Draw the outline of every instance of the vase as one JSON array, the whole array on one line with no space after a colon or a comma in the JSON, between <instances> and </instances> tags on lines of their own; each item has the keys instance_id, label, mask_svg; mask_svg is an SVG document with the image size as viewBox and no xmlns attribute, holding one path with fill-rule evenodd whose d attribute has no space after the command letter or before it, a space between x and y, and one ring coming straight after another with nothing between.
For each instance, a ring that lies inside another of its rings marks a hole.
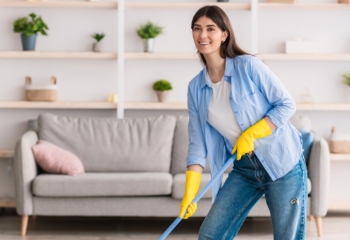
<instances>
[{"instance_id":1,"label":"vase","mask_svg":"<svg viewBox=\"0 0 350 240\"><path fill-rule=\"evenodd\" d=\"M98 42L94 42L93 45L92 49L94 53L95 52L100 52L100 50L101 44Z\"/></svg>"},{"instance_id":2,"label":"vase","mask_svg":"<svg viewBox=\"0 0 350 240\"><path fill-rule=\"evenodd\" d=\"M156 91L156 92L158 99L159 102L166 102L169 94L169 91Z\"/></svg>"},{"instance_id":3,"label":"vase","mask_svg":"<svg viewBox=\"0 0 350 240\"><path fill-rule=\"evenodd\" d=\"M350 103L350 86L348 88L347 86L346 92L347 97L346 95L347 98L347 102Z\"/></svg>"},{"instance_id":4,"label":"vase","mask_svg":"<svg viewBox=\"0 0 350 240\"><path fill-rule=\"evenodd\" d=\"M35 50L36 38L36 37L38 35L34 34L30 36L26 36L23 34L21 34L21 39L23 51L31 51Z\"/></svg>"},{"instance_id":5,"label":"vase","mask_svg":"<svg viewBox=\"0 0 350 240\"><path fill-rule=\"evenodd\" d=\"M144 52L153 52L153 48L154 38L149 38L147 39L143 39L143 42Z\"/></svg>"}]
</instances>

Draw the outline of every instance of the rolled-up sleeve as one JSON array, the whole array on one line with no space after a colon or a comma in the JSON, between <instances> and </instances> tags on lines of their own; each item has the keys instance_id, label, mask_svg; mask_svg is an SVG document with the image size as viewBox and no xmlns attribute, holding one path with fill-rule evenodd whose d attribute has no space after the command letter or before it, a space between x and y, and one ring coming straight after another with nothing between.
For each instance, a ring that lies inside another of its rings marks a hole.
<instances>
[{"instance_id":1,"label":"rolled-up sleeve","mask_svg":"<svg viewBox=\"0 0 350 240\"><path fill-rule=\"evenodd\" d=\"M257 87L262 93L266 98L269 103L272 107L266 114L269 118L278 128L284 126L289 120L295 112L296 108L295 103L293 99L286 88L277 76L257 57L253 57L250 63L250 69L251 77L253 81Z\"/></svg>"},{"instance_id":2,"label":"rolled-up sleeve","mask_svg":"<svg viewBox=\"0 0 350 240\"><path fill-rule=\"evenodd\" d=\"M205 145L205 141L200 122L198 111L194 101L193 95L189 85L187 97L188 112L189 116L188 131L189 143L187 159L187 166L195 164L200 164L204 169L206 166L206 157L207 153Z\"/></svg>"}]
</instances>

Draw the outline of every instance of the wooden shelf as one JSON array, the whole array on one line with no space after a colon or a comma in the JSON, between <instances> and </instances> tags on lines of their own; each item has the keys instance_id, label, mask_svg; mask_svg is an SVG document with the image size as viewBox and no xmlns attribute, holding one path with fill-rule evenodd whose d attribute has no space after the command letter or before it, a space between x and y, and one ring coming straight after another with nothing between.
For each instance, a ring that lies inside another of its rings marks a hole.
<instances>
[{"instance_id":1,"label":"wooden shelf","mask_svg":"<svg viewBox=\"0 0 350 240\"><path fill-rule=\"evenodd\" d=\"M350 163L350 154L340 154L330 153L330 160L333 161L349 161Z\"/></svg>"},{"instance_id":2,"label":"wooden shelf","mask_svg":"<svg viewBox=\"0 0 350 240\"><path fill-rule=\"evenodd\" d=\"M10 158L14 157L14 150L6 149L0 149L0 158Z\"/></svg>"},{"instance_id":3,"label":"wooden shelf","mask_svg":"<svg viewBox=\"0 0 350 240\"><path fill-rule=\"evenodd\" d=\"M101 102L41 102L19 101L0 101L0 109L117 109L117 103ZM124 109L150 109L177 110L175 109L182 110L187 110L187 102L167 102L163 103L157 102L124 102Z\"/></svg>"},{"instance_id":4,"label":"wooden shelf","mask_svg":"<svg viewBox=\"0 0 350 240\"><path fill-rule=\"evenodd\" d=\"M336 200L332 200L328 202L328 210L339 210L343 211L346 210L350 210L350 201L348 200L342 200L344 201Z\"/></svg>"},{"instance_id":5,"label":"wooden shelf","mask_svg":"<svg viewBox=\"0 0 350 240\"><path fill-rule=\"evenodd\" d=\"M295 54L278 53L274 54L260 54L256 56L264 60L312 60L335 61L350 61L350 54ZM197 53L176 53L168 52L170 53L159 52L153 53L133 52L125 53L125 59L192 59L199 60L199 57Z\"/></svg>"},{"instance_id":6,"label":"wooden shelf","mask_svg":"<svg viewBox=\"0 0 350 240\"><path fill-rule=\"evenodd\" d=\"M50 59L116 59L117 57L117 53L109 52L55 52L50 52L30 51L4 51L0 52L0 58L38 58L43 59L41 58Z\"/></svg>"},{"instance_id":7,"label":"wooden shelf","mask_svg":"<svg viewBox=\"0 0 350 240\"><path fill-rule=\"evenodd\" d=\"M180 60L188 59L190 60L195 59L199 60L199 55L196 53L174 53L168 52L170 53L162 52L155 53L135 52L126 52L128 53L124 53L125 59L176 59L182 59Z\"/></svg>"},{"instance_id":8,"label":"wooden shelf","mask_svg":"<svg viewBox=\"0 0 350 240\"><path fill-rule=\"evenodd\" d=\"M198 9L206 5L216 5L224 9L233 9L250 10L251 3L229 3L207 2L179 2L181 3L163 2L125 2L125 8L153 8L151 9L160 8L193 8Z\"/></svg>"},{"instance_id":9,"label":"wooden shelf","mask_svg":"<svg viewBox=\"0 0 350 240\"><path fill-rule=\"evenodd\" d=\"M41 102L19 101L0 101L0 109L117 109L117 103L101 102L80 102L72 101L66 102L62 101L52 102ZM187 102L167 102L163 103L157 102L124 102L124 109L149 109L178 110L187 110ZM335 103L333 104L312 103L308 104L304 103L296 103L297 110L302 111L350 111L350 104Z\"/></svg>"},{"instance_id":10,"label":"wooden shelf","mask_svg":"<svg viewBox=\"0 0 350 240\"><path fill-rule=\"evenodd\" d=\"M282 3L260 3L259 2L258 7L262 9L297 9L318 10L346 10L350 9L350 5L348 4L328 3Z\"/></svg>"},{"instance_id":11,"label":"wooden shelf","mask_svg":"<svg viewBox=\"0 0 350 240\"><path fill-rule=\"evenodd\" d=\"M278 53L276 54L261 54L257 56L261 58L261 59L266 60L312 60L331 61L350 61L350 54L301 54L292 54L282 53Z\"/></svg>"},{"instance_id":12,"label":"wooden shelf","mask_svg":"<svg viewBox=\"0 0 350 240\"><path fill-rule=\"evenodd\" d=\"M0 207L14 208L16 207L16 203L15 200L10 199L12 200L10 200L0 199Z\"/></svg>"},{"instance_id":13,"label":"wooden shelf","mask_svg":"<svg viewBox=\"0 0 350 240\"><path fill-rule=\"evenodd\" d=\"M116 103L102 102L47 102L40 102L20 101L0 101L0 109L55 109L114 109L118 108Z\"/></svg>"},{"instance_id":14,"label":"wooden shelf","mask_svg":"<svg viewBox=\"0 0 350 240\"><path fill-rule=\"evenodd\" d=\"M39 7L60 8L100 8L113 9L117 9L118 5L117 1L113 2L100 2L78 1L48 1L40 2L20 0L16 1L17 0L13 1L0 1L0 7Z\"/></svg>"},{"instance_id":15,"label":"wooden shelf","mask_svg":"<svg viewBox=\"0 0 350 240\"><path fill-rule=\"evenodd\" d=\"M297 110L302 111L344 111L350 111L350 104L342 103L332 103L328 104L324 103L297 103L296 106Z\"/></svg>"},{"instance_id":16,"label":"wooden shelf","mask_svg":"<svg viewBox=\"0 0 350 240\"><path fill-rule=\"evenodd\" d=\"M79 1L46 1L40 2L20 0L14 1L0 1L0 7L26 7L61 8L93 8L116 9L119 7L117 1L101 2ZM175 9L198 9L203 6L208 5L216 5L224 9L251 10L251 3L235 3L231 2L227 3L209 2L181 2L177 3L167 2L125 2L125 8L158 9L170 8ZM350 9L350 5L346 4L330 3L296 3L292 4L284 3L258 3L258 7L262 9L301 9L324 10L346 10Z\"/></svg>"},{"instance_id":17,"label":"wooden shelf","mask_svg":"<svg viewBox=\"0 0 350 240\"><path fill-rule=\"evenodd\" d=\"M117 53L113 52L98 52L100 53L92 52L51 52L29 51L0 51L0 58L20 58L27 59L25 58L56 59L117 59ZM350 61L350 54L292 54L278 53L276 54L261 54L256 56L264 60L311 60L334 61ZM199 57L197 53L184 53L162 52L149 53L141 52L124 52L125 59L152 59L195 60L199 60Z\"/></svg>"},{"instance_id":18,"label":"wooden shelf","mask_svg":"<svg viewBox=\"0 0 350 240\"><path fill-rule=\"evenodd\" d=\"M187 110L187 103L185 102L166 102L162 103L158 102L125 102L124 104L124 108L127 109L142 109L169 110Z\"/></svg>"}]
</instances>

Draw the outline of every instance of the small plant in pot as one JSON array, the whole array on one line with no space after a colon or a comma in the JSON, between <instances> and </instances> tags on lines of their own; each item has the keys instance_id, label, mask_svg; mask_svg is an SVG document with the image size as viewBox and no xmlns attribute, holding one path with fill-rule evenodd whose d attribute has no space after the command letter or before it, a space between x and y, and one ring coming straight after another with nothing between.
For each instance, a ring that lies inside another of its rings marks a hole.
<instances>
[{"instance_id":1,"label":"small plant in pot","mask_svg":"<svg viewBox=\"0 0 350 240\"><path fill-rule=\"evenodd\" d=\"M95 52L100 52L101 47L99 46L101 45L100 42L105 36L105 34L103 33L95 33L92 35L91 36L97 41L93 43L93 48L91 49Z\"/></svg>"},{"instance_id":2,"label":"small plant in pot","mask_svg":"<svg viewBox=\"0 0 350 240\"><path fill-rule=\"evenodd\" d=\"M140 38L142 39L144 48L144 52L153 52L153 46L154 38L163 33L163 31L164 27L162 27L149 21L146 23L148 24L142 25L137 29L137 33Z\"/></svg>"},{"instance_id":3,"label":"small plant in pot","mask_svg":"<svg viewBox=\"0 0 350 240\"><path fill-rule=\"evenodd\" d=\"M30 51L35 50L36 37L38 33L40 33L45 36L49 35L45 31L49 29L45 22L43 21L41 17L33 13L29 14L31 18L29 21L27 17L19 18L14 22L13 27L14 32L18 33L22 33L21 34L22 47L24 51Z\"/></svg>"},{"instance_id":4,"label":"small plant in pot","mask_svg":"<svg viewBox=\"0 0 350 240\"><path fill-rule=\"evenodd\" d=\"M166 80L162 79L157 81L153 84L153 90L155 90L158 98L159 103L160 102L166 102L168 97L169 91L172 90L172 86L170 82Z\"/></svg>"}]
</instances>

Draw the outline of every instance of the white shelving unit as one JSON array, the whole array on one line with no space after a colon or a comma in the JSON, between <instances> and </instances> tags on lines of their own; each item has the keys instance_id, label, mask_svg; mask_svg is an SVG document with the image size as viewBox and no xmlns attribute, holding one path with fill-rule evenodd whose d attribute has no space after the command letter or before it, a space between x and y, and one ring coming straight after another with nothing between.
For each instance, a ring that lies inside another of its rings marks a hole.
<instances>
[{"instance_id":1,"label":"white shelving unit","mask_svg":"<svg viewBox=\"0 0 350 240\"><path fill-rule=\"evenodd\" d=\"M97 53L93 52L30 52L0 51L0 58L39 59L109 59L114 60L118 59L118 77L117 81L118 85L118 97L119 101L118 105L106 102L67 102L45 103L36 103L19 101L17 102L0 102L0 108L12 108L19 109L23 108L60 109L117 109L117 118L124 118L124 109L174 109L187 110L186 103L164 103L140 102L138 103L124 102L124 66L125 60L139 59L150 60L156 59L173 60L199 60L197 53L162 53L124 52L125 19L124 14L126 8L159 9L181 9L186 8L197 9L209 3L207 2L131 2L127 2L120 0L113 2L64 1L55 1L36 2L24 1L0 1L0 8L6 7L15 8L31 7L60 8L96 8L118 10L118 51ZM251 3L225 3L211 2L210 4L219 6L224 9L230 9L247 11L251 11L251 53L257 53L258 11L266 9L298 9L327 10L341 9L342 10L350 10L350 5L346 4L330 3L299 3L293 4L271 3L260 3L256 0L251 0ZM350 54L292 54L278 53L270 54L269 53L257 55L263 60L276 61L302 60L307 61L350 61ZM298 104L296 109L311 111L349 111L350 107L346 104Z\"/></svg>"}]
</instances>

